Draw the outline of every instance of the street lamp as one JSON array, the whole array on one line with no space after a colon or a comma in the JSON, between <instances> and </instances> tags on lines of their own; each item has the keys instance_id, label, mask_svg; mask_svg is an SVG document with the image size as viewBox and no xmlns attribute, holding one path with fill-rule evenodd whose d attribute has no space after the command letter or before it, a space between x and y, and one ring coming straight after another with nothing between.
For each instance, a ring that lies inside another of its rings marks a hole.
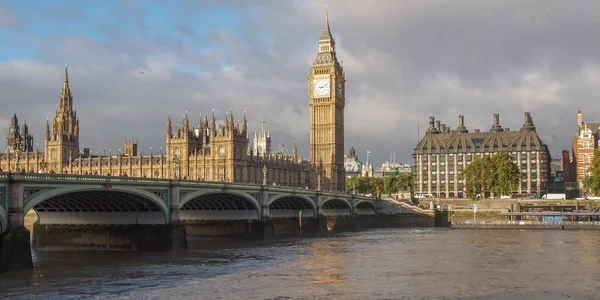
<instances>
[{"instance_id":1,"label":"street lamp","mask_svg":"<svg viewBox=\"0 0 600 300\"><path fill-rule=\"evenodd\" d=\"M40 170L43 172L41 173L45 173L46 163L43 157L42 158L39 164Z\"/></svg>"},{"instance_id":2,"label":"street lamp","mask_svg":"<svg viewBox=\"0 0 600 300\"><path fill-rule=\"evenodd\" d=\"M23 148L22 141L20 137L17 137L14 144L13 145L13 149L16 155L15 164L15 168L16 172L20 172L19 165L20 154L23 152Z\"/></svg>"}]
</instances>

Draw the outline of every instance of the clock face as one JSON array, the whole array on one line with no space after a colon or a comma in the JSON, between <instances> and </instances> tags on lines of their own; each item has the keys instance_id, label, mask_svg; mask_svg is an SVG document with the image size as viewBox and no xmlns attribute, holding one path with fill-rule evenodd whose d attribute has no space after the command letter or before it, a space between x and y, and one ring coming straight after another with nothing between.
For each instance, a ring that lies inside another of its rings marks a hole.
<instances>
[{"instance_id":1,"label":"clock face","mask_svg":"<svg viewBox=\"0 0 600 300\"><path fill-rule=\"evenodd\" d=\"M220 154L223 155L225 154L225 148L224 146L220 146L219 151Z\"/></svg>"},{"instance_id":2,"label":"clock face","mask_svg":"<svg viewBox=\"0 0 600 300\"><path fill-rule=\"evenodd\" d=\"M317 96L326 96L330 94L330 80L328 79L315 79L314 82L314 95Z\"/></svg>"},{"instance_id":3,"label":"clock face","mask_svg":"<svg viewBox=\"0 0 600 300\"><path fill-rule=\"evenodd\" d=\"M343 92L343 85L341 81L339 81L337 85L337 92L340 94L344 93Z\"/></svg>"}]
</instances>

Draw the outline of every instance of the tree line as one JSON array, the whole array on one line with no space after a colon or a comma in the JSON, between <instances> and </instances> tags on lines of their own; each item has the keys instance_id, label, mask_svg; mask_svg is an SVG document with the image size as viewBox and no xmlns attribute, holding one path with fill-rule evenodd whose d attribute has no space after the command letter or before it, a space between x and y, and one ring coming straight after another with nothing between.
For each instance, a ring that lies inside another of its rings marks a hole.
<instances>
[{"instance_id":1,"label":"tree line","mask_svg":"<svg viewBox=\"0 0 600 300\"><path fill-rule=\"evenodd\" d=\"M357 194L368 194L377 195L381 193L391 195L403 191L412 191L414 187L414 173L402 173L395 175L387 176L383 178L363 177L362 176L346 178L346 191L350 192L355 190Z\"/></svg>"}]
</instances>

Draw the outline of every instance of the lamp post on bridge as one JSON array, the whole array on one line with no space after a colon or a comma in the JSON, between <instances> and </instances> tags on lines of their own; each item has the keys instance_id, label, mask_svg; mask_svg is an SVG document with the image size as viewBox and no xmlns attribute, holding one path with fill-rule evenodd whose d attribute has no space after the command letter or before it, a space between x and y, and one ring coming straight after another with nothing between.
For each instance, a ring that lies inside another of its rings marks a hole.
<instances>
[{"instance_id":1,"label":"lamp post on bridge","mask_svg":"<svg viewBox=\"0 0 600 300\"><path fill-rule=\"evenodd\" d=\"M267 169L266 162L263 166L263 183L262 181L263 186L266 186L267 184Z\"/></svg>"},{"instance_id":2,"label":"lamp post on bridge","mask_svg":"<svg viewBox=\"0 0 600 300\"><path fill-rule=\"evenodd\" d=\"M321 191L321 176L320 172L317 176L317 190L318 192Z\"/></svg>"},{"instance_id":3,"label":"lamp post on bridge","mask_svg":"<svg viewBox=\"0 0 600 300\"><path fill-rule=\"evenodd\" d=\"M42 156L40 163L39 162L39 167L41 171L41 173L45 173L45 169L47 164L46 163L43 157Z\"/></svg>"},{"instance_id":4,"label":"lamp post on bridge","mask_svg":"<svg viewBox=\"0 0 600 300\"><path fill-rule=\"evenodd\" d=\"M17 137L14 144L12 146L14 151L16 155L15 164L15 170L16 172L20 172L19 163L20 158L20 154L24 151L22 141L23 140L19 137Z\"/></svg>"}]
</instances>

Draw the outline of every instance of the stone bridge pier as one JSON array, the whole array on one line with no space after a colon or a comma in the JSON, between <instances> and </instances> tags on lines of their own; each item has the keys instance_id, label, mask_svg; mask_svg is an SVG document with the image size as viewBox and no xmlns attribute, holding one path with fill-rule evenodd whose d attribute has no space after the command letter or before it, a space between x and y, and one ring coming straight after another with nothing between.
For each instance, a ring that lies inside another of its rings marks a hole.
<instances>
[{"instance_id":1,"label":"stone bridge pier","mask_svg":"<svg viewBox=\"0 0 600 300\"><path fill-rule=\"evenodd\" d=\"M0 241L0 271L29 269L33 268L30 240L31 240L30 231L24 225L24 220L23 197L24 191L23 187L24 181L23 175L11 175L9 181L7 195L1 195L7 203L8 220L6 229L0 229L1 238Z\"/></svg>"}]
</instances>

